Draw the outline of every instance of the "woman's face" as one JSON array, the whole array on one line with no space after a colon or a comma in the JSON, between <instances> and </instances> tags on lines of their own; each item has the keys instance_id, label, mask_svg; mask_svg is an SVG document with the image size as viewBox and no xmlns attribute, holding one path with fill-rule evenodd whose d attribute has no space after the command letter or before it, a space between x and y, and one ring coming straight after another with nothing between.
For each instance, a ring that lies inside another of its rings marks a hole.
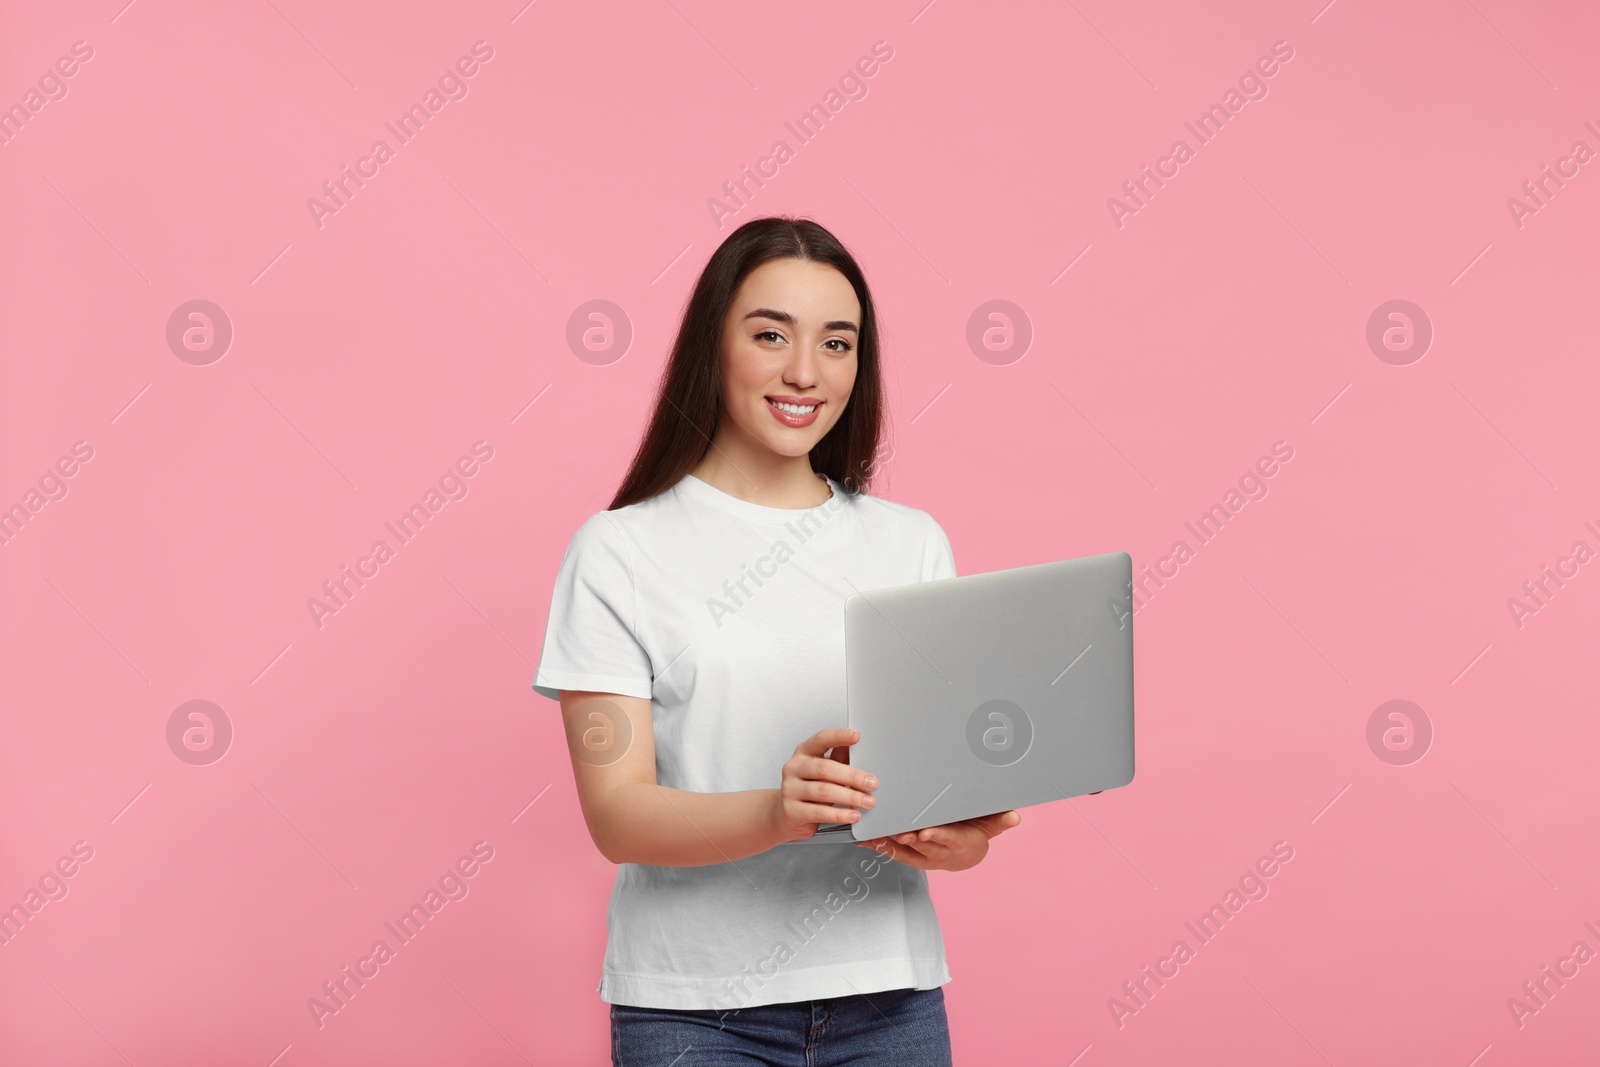
<instances>
[{"instance_id":1,"label":"woman's face","mask_svg":"<svg viewBox=\"0 0 1600 1067\"><path fill-rule=\"evenodd\" d=\"M788 258L765 262L746 276L725 319L722 342L722 399L725 430L786 457L805 456L841 417L856 379L860 305L847 279L830 265Z\"/></svg>"}]
</instances>

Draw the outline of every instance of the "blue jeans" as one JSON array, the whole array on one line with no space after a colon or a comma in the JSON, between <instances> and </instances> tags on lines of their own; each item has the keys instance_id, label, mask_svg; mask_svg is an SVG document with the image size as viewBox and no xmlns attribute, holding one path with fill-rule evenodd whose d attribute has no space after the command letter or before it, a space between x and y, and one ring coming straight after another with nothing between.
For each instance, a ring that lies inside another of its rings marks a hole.
<instances>
[{"instance_id":1,"label":"blue jeans","mask_svg":"<svg viewBox=\"0 0 1600 1067\"><path fill-rule=\"evenodd\" d=\"M752 1064L788 1067L951 1067L951 1049L942 988L903 989L727 1010L660 1009L615 1004L611 1006L613 1064L617 1067L739 1067Z\"/></svg>"}]
</instances>

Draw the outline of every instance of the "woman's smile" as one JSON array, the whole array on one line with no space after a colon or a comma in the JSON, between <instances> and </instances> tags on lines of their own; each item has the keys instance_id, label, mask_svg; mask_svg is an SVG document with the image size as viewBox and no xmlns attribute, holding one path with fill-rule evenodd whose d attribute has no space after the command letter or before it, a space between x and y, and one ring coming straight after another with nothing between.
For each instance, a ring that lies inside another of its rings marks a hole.
<instances>
[{"instance_id":1,"label":"woman's smile","mask_svg":"<svg viewBox=\"0 0 1600 1067\"><path fill-rule=\"evenodd\" d=\"M818 398L787 395L768 395L765 399L775 418L788 427L801 428L811 425L815 420L824 402Z\"/></svg>"}]
</instances>

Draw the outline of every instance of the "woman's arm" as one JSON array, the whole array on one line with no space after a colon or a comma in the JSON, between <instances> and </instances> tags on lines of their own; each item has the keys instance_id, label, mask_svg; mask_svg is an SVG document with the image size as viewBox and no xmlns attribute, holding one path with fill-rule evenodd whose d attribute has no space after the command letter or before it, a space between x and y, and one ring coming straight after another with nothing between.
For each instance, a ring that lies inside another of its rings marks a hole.
<instances>
[{"instance_id":1,"label":"woman's arm","mask_svg":"<svg viewBox=\"0 0 1600 1067\"><path fill-rule=\"evenodd\" d=\"M560 701L579 799L592 840L610 862L671 866L699 866L738 860L788 841L812 837L819 823L855 821L861 807L870 807L876 779L827 754L840 752L858 737L852 730L823 730L802 742L780 772L778 787L729 793L694 793L657 784L651 710L649 699L606 693L561 690Z\"/></svg>"}]
</instances>

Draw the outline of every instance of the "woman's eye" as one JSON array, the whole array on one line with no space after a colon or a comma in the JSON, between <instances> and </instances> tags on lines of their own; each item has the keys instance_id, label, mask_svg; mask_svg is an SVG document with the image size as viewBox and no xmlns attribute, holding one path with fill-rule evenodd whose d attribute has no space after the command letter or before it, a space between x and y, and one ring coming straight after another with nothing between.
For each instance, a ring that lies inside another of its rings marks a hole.
<instances>
[{"instance_id":1,"label":"woman's eye","mask_svg":"<svg viewBox=\"0 0 1600 1067\"><path fill-rule=\"evenodd\" d=\"M840 354L851 351L853 346L847 341L841 338L831 338L823 344L828 345L839 346L828 349L836 354ZM774 330L762 330L753 336L758 341L770 341L774 343L783 343L785 339L781 334Z\"/></svg>"}]
</instances>

